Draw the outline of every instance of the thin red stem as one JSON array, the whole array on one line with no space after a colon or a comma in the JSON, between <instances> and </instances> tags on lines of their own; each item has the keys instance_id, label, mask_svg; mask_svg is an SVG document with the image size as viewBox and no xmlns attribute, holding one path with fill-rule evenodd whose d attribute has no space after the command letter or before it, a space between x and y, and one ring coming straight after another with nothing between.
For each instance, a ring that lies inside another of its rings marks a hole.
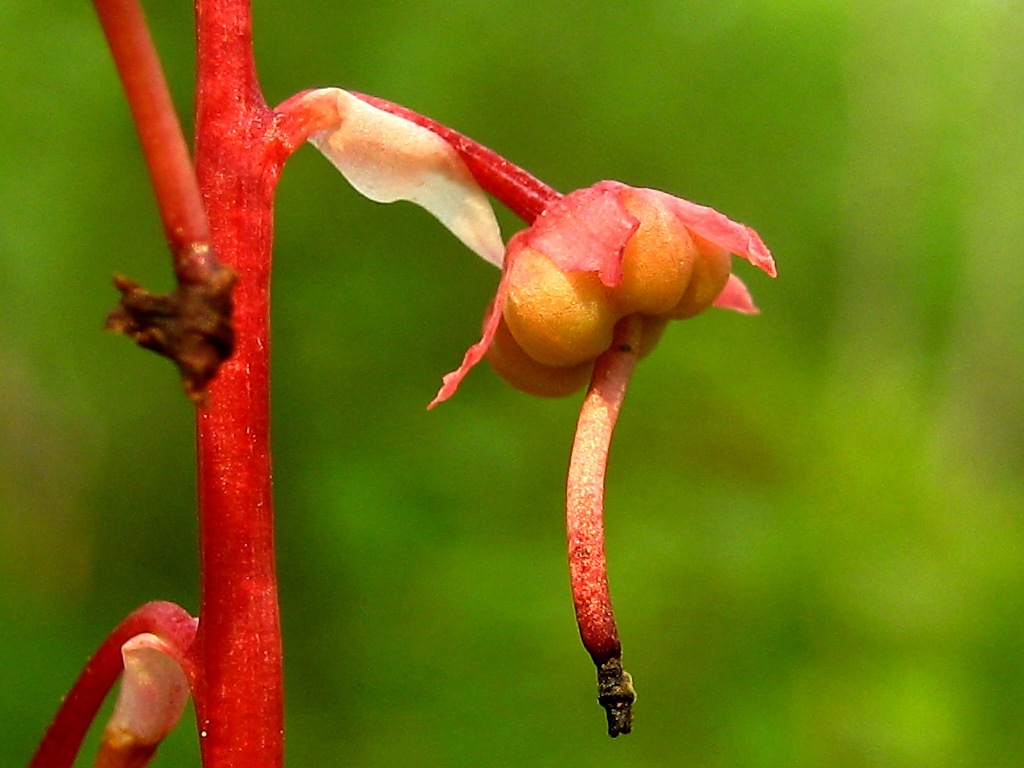
<instances>
[{"instance_id":1,"label":"thin red stem","mask_svg":"<svg viewBox=\"0 0 1024 768\"><path fill-rule=\"evenodd\" d=\"M201 282L210 270L210 230L189 151L142 9L137 0L93 0L125 91L147 163L168 242L174 255L175 271L182 282Z\"/></svg>"},{"instance_id":2,"label":"thin red stem","mask_svg":"<svg viewBox=\"0 0 1024 768\"><path fill-rule=\"evenodd\" d=\"M150 633L158 636L179 652L188 676L195 684L195 669L189 662L189 650L196 632L196 620L179 606L165 602L151 602L142 606L127 617L112 631L89 660L62 703L28 768L61 768L72 766L85 735L93 721L100 706L123 669L121 647L131 638L143 633Z\"/></svg>"},{"instance_id":3,"label":"thin red stem","mask_svg":"<svg viewBox=\"0 0 1024 768\"><path fill-rule=\"evenodd\" d=\"M611 347L597 359L589 388L581 409L570 461L567 485L567 532L570 578L574 607L582 641L599 672L599 698L608 711L610 735L629 732L631 720L629 710L633 697L630 678L621 667L621 646L610 599L604 541L604 488L608 456L613 432L633 369L638 358L637 349L640 338L641 320L637 315L623 318L616 326ZM620 716L625 704L625 717Z\"/></svg>"},{"instance_id":4,"label":"thin red stem","mask_svg":"<svg viewBox=\"0 0 1024 768\"><path fill-rule=\"evenodd\" d=\"M531 223L551 204L562 197L560 193L521 168L487 147L462 134L410 109L380 98L354 92L353 95L380 109L404 118L437 134L452 146L461 157L480 186L526 222Z\"/></svg>"},{"instance_id":5,"label":"thin red stem","mask_svg":"<svg viewBox=\"0 0 1024 768\"><path fill-rule=\"evenodd\" d=\"M604 488L608 456L614 428L637 357L635 349L639 338L639 325L635 318L627 318L617 326L612 346L596 362L591 383L581 409L570 462L567 487L567 528L570 574L574 605L584 645L597 665L622 653L610 599L604 541Z\"/></svg>"},{"instance_id":6,"label":"thin red stem","mask_svg":"<svg viewBox=\"0 0 1024 768\"><path fill-rule=\"evenodd\" d=\"M472 139L430 118L405 107L377 97L350 91L354 96L377 108L426 128L441 137L457 152L481 187L500 201L529 224L562 195L520 167ZM333 97L310 98L311 90L296 94L280 104L275 110L278 120L279 140L284 151L292 152L312 134L337 124L340 119Z\"/></svg>"}]
</instances>

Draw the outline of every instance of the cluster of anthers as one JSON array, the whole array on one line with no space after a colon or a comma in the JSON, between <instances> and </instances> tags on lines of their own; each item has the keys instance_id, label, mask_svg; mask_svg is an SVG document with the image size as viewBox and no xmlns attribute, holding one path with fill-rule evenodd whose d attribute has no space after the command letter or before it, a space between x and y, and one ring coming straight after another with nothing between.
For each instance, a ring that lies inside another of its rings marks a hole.
<instances>
[{"instance_id":1,"label":"cluster of anthers","mask_svg":"<svg viewBox=\"0 0 1024 768\"><path fill-rule=\"evenodd\" d=\"M608 591L603 529L604 476L612 430L635 362L652 350L669 320L689 318L713 306L749 313L758 312L744 283L732 273L731 255L737 255L775 277L775 263L757 233L713 210L661 192L606 180L564 196L478 143L432 120L390 102L335 88L302 93L277 108L280 115L316 126L309 138L360 192L377 201L411 200L431 212L472 250L502 269L497 291L484 318L482 338L468 350L459 368L446 376L431 406L450 398L470 369L483 358L512 386L534 395L563 396L587 386L570 463L567 496L567 525L572 593L581 637L598 670L599 699L607 712L609 734L630 732L634 694L631 678L621 667L621 649ZM486 193L494 196L530 225L504 244Z\"/></svg>"}]
</instances>

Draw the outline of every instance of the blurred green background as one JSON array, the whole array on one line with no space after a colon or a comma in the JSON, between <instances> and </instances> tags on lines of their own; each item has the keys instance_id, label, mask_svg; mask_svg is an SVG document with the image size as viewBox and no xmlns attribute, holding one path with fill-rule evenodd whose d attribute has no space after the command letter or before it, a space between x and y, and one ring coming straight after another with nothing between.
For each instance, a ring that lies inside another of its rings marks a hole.
<instances>
[{"instance_id":1,"label":"blurred green background","mask_svg":"<svg viewBox=\"0 0 1024 768\"><path fill-rule=\"evenodd\" d=\"M777 255L778 281L739 266L764 313L755 319L717 311L674 326L635 377L613 449L608 496L610 577L626 654L640 691L635 734L609 741L569 602L562 527L563 479L579 398L540 402L508 389L485 367L474 372L455 399L429 414L423 407L475 337L497 276L416 207L365 202L310 148L294 156L280 185L274 282L274 438L287 679L288 763L294 766L1018 766L1024 763L1024 268L1024 4L1010 0L638 2L623 6L562 2L262 2L256 2L257 54L269 102L314 85L344 85L405 103L485 142L566 192L605 177L670 190L755 226ZM170 364L98 329L116 297L109 278L121 272L157 290L172 286L160 226L115 72L88 2L0 2L0 523L0 765L23 765L79 666L118 619L149 598L197 606L192 415ZM189 113L193 69L189 3L150 2L150 19L183 115ZM198 765L195 730L188 721L167 742L155 766Z\"/></svg>"}]
</instances>

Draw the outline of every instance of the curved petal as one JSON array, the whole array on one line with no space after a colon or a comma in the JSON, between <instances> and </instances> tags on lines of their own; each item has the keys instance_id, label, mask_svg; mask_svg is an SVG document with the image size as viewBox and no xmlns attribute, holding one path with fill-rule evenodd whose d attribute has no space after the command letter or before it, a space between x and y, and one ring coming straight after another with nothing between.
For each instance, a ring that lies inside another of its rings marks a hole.
<instances>
[{"instance_id":1,"label":"curved petal","mask_svg":"<svg viewBox=\"0 0 1024 768\"><path fill-rule=\"evenodd\" d=\"M358 192L377 202L387 203L407 199L426 209L472 250L486 260L500 267L504 256L504 247L497 221L490 203L454 149L436 134L407 120L374 107L341 89L331 88L311 92L304 97L313 100L331 96L336 98L340 121L337 125L310 135L309 141L331 161Z\"/></svg>"},{"instance_id":2,"label":"curved petal","mask_svg":"<svg viewBox=\"0 0 1024 768\"><path fill-rule=\"evenodd\" d=\"M189 681L181 665L177 649L151 633L142 633L128 640L122 647L122 653L124 668L119 695L113 713L105 728L104 740L115 750L147 752L160 743L179 721L189 696Z\"/></svg>"},{"instance_id":3,"label":"curved petal","mask_svg":"<svg viewBox=\"0 0 1024 768\"><path fill-rule=\"evenodd\" d=\"M563 271L597 271L603 284L610 287L618 284L621 279L621 259L626 243L640 225L638 219L627 211L618 193L626 186L617 182L603 181L588 188L572 192L550 206L537 218L529 229L517 235L514 242L521 247L529 247L544 253Z\"/></svg>"},{"instance_id":4,"label":"curved petal","mask_svg":"<svg viewBox=\"0 0 1024 768\"><path fill-rule=\"evenodd\" d=\"M720 308L733 310L745 314L759 314L760 310L756 306L749 291L743 282L733 274L730 274L727 283L719 295L714 301L713 306Z\"/></svg>"},{"instance_id":5,"label":"curved petal","mask_svg":"<svg viewBox=\"0 0 1024 768\"><path fill-rule=\"evenodd\" d=\"M770 252L756 232L748 226L733 221L713 208L702 206L657 190L643 190L662 197L683 225L699 236L714 243L722 248L747 260L774 278L777 274L776 267Z\"/></svg>"},{"instance_id":6,"label":"curved petal","mask_svg":"<svg viewBox=\"0 0 1024 768\"><path fill-rule=\"evenodd\" d=\"M499 326L507 294L507 283L506 276L509 272L507 264L484 319L481 339L467 350L459 367L442 377L442 386L426 408L431 409L453 396L461 382L473 367L483 359L493 340Z\"/></svg>"}]
</instances>

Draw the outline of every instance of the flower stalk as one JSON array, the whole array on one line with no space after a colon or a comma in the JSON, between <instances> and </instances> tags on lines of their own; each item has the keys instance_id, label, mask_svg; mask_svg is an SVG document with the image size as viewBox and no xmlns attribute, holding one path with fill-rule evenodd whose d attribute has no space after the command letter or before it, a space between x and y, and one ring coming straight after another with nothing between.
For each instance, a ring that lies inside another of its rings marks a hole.
<instances>
[{"instance_id":1,"label":"flower stalk","mask_svg":"<svg viewBox=\"0 0 1024 768\"><path fill-rule=\"evenodd\" d=\"M172 102L171 95L141 7L136 0L92 0L124 89L156 196L167 239L174 257L175 272L184 279L196 279L204 268L203 260L193 255L200 245L210 246L210 230L187 143Z\"/></svg>"},{"instance_id":2,"label":"flower stalk","mask_svg":"<svg viewBox=\"0 0 1024 768\"><path fill-rule=\"evenodd\" d=\"M606 711L609 736L630 733L632 726L632 705L635 699L631 677L621 666L621 646L609 593L604 530L604 491L608 457L613 432L638 355L642 326L638 316L622 319L616 326L612 344L596 361L592 379L581 408L568 471L566 517L570 579L574 609L581 638L598 671L599 701Z\"/></svg>"},{"instance_id":3,"label":"flower stalk","mask_svg":"<svg viewBox=\"0 0 1024 768\"><path fill-rule=\"evenodd\" d=\"M127 280L118 281L125 298L107 324L174 358L184 372L183 350L205 332L218 352L216 361L206 363L201 376L186 380L186 389L202 407L197 410L197 438L202 624L190 653L196 670L193 688L204 766L280 766L282 761L283 704L281 648L274 552L269 423L269 292L274 188L289 150L283 146L274 117L260 95L252 53L251 10L248 0L197 0L196 163L189 155L137 0L96 0L96 7L113 52L149 166L180 286L169 297L153 297ZM157 324L153 318L173 317L175 325Z\"/></svg>"},{"instance_id":4,"label":"flower stalk","mask_svg":"<svg viewBox=\"0 0 1024 768\"><path fill-rule=\"evenodd\" d=\"M455 149L482 188L497 199L529 225L552 204L562 198L561 194L528 172L482 144L428 117L402 106L381 98L359 93L352 93L357 97L386 112L396 115L436 133Z\"/></svg>"}]
</instances>

